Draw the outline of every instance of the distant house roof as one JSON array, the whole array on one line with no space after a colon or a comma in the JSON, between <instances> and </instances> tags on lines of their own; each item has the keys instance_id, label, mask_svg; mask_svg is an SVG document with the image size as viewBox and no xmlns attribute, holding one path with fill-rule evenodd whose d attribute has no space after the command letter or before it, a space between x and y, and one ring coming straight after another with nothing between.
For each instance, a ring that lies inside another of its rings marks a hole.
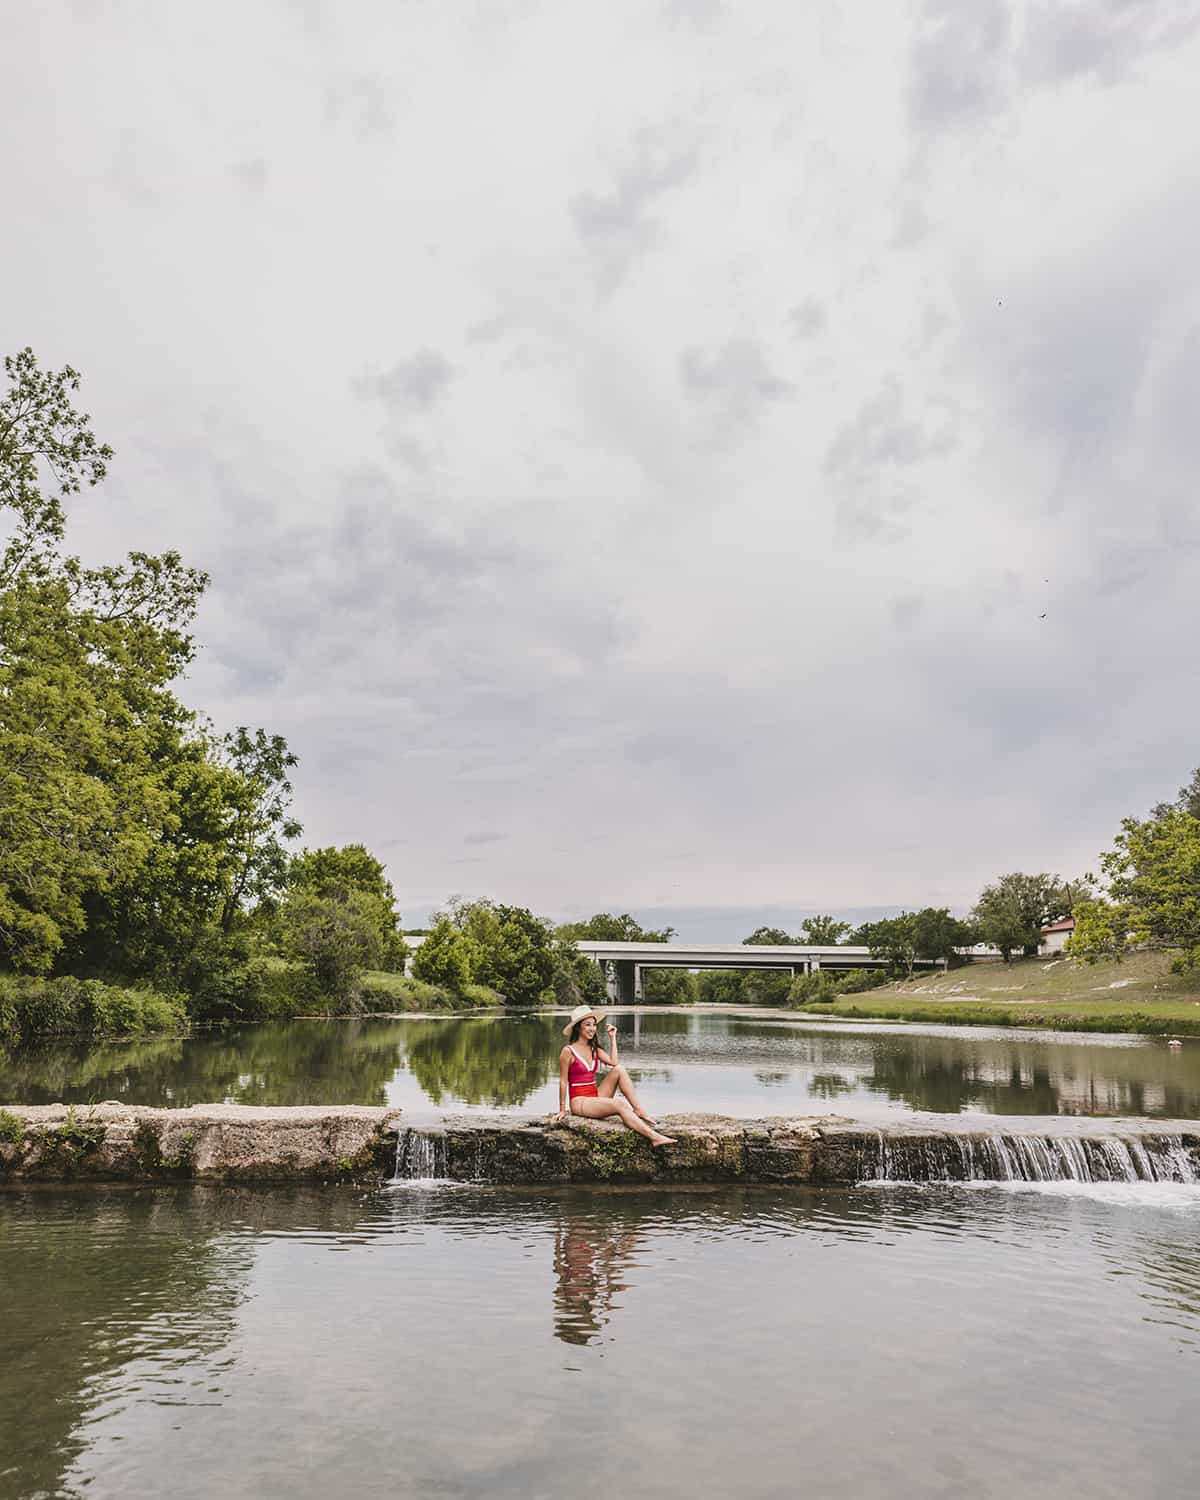
<instances>
[{"instance_id":1,"label":"distant house roof","mask_svg":"<svg viewBox=\"0 0 1200 1500\"><path fill-rule=\"evenodd\" d=\"M1043 934L1061 931L1073 931L1075 926L1075 920L1072 916L1059 920L1041 929Z\"/></svg>"}]
</instances>

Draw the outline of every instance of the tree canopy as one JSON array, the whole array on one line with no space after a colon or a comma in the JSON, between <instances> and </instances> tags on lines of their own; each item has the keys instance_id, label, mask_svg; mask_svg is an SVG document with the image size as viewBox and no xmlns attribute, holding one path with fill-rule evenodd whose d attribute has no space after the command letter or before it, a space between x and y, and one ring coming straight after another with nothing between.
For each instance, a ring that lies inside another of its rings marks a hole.
<instances>
[{"instance_id":1,"label":"tree canopy","mask_svg":"<svg viewBox=\"0 0 1200 1500\"><path fill-rule=\"evenodd\" d=\"M959 948L969 946L974 940L974 932L969 924L953 917L947 908L926 908L916 912L903 912L899 916L867 924L856 934L870 949L873 957L886 960L890 967L911 977L918 959L953 962Z\"/></svg>"},{"instance_id":2,"label":"tree canopy","mask_svg":"<svg viewBox=\"0 0 1200 1500\"><path fill-rule=\"evenodd\" d=\"M1100 856L1100 864L1108 886L1108 896L1083 902L1076 906L1076 929L1069 948L1074 955L1089 960L1121 956L1131 946L1174 950L1176 969L1200 967L1200 769L1173 802L1158 804L1147 819L1124 818L1113 848Z\"/></svg>"},{"instance_id":3,"label":"tree canopy","mask_svg":"<svg viewBox=\"0 0 1200 1500\"><path fill-rule=\"evenodd\" d=\"M983 889L971 914L980 941L991 944L1000 950L1005 962L1009 962L1014 952L1036 955L1043 927L1070 914L1076 902L1082 898L1085 887L1083 882L1065 882L1059 876L1046 873L1032 874L1014 872L1003 876Z\"/></svg>"},{"instance_id":4,"label":"tree canopy","mask_svg":"<svg viewBox=\"0 0 1200 1500\"><path fill-rule=\"evenodd\" d=\"M332 846L304 851L290 859L285 877L291 894L289 902L299 891L326 900L344 900L348 892L356 892L367 899L362 909L372 911L379 942L378 966L388 971L402 971L410 953L401 934L394 890L382 863L360 843L339 847Z\"/></svg>"},{"instance_id":5,"label":"tree canopy","mask_svg":"<svg viewBox=\"0 0 1200 1500\"><path fill-rule=\"evenodd\" d=\"M837 919L830 915L817 914L804 919L801 924L802 943L821 946L827 945L831 946L841 944L851 930L851 924Z\"/></svg>"},{"instance_id":6,"label":"tree canopy","mask_svg":"<svg viewBox=\"0 0 1200 1500\"><path fill-rule=\"evenodd\" d=\"M243 729L222 739L178 699L172 687L195 654L189 628L209 578L173 553L130 553L124 562L90 568L64 549L66 522L63 500L103 480L112 454L72 402L81 380L73 368L43 372L29 349L4 360L8 386L0 400L0 517L8 532L0 562L0 966L46 974L57 967L176 978L205 927L215 921L228 932L246 905L278 882L282 867L279 841L298 831L286 811L290 788L282 771L294 761L281 738Z\"/></svg>"},{"instance_id":7,"label":"tree canopy","mask_svg":"<svg viewBox=\"0 0 1200 1500\"><path fill-rule=\"evenodd\" d=\"M598 913L585 920L561 924L556 929L559 936L570 941L626 942L669 942L675 933L673 926L656 930L643 928L635 918L627 912L617 915Z\"/></svg>"}]
</instances>

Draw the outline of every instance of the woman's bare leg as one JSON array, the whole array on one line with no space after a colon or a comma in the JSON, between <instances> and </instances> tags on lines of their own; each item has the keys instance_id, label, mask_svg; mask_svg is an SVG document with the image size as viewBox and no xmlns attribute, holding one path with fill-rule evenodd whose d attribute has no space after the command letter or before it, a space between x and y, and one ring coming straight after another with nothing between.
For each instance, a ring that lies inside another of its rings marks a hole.
<instances>
[{"instance_id":1,"label":"woman's bare leg","mask_svg":"<svg viewBox=\"0 0 1200 1500\"><path fill-rule=\"evenodd\" d=\"M573 1114L595 1119L618 1116L627 1127L648 1138L655 1146L674 1142L674 1138L669 1137L654 1129L637 1116L629 1102L601 1096L587 1096L572 1100L571 1109Z\"/></svg>"},{"instance_id":2,"label":"woman's bare leg","mask_svg":"<svg viewBox=\"0 0 1200 1500\"><path fill-rule=\"evenodd\" d=\"M643 1120L652 1125L657 1123L643 1107L637 1094L629 1074L623 1065L617 1065L609 1070L598 1085L598 1094L602 1097L613 1098L619 1088L637 1115Z\"/></svg>"}]
</instances>

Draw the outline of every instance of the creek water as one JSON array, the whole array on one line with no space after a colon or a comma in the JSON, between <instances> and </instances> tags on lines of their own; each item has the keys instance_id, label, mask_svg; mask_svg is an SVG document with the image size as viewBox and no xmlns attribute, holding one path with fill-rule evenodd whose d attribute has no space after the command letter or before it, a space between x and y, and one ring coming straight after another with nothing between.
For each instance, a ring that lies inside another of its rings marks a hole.
<instances>
[{"instance_id":1,"label":"creek water","mask_svg":"<svg viewBox=\"0 0 1200 1500\"><path fill-rule=\"evenodd\" d=\"M1193 1493L1198 1457L1193 1398L1200 1369L1200 1187L1057 1184L872 1186L843 1191L600 1192L518 1193L479 1189L255 1192L197 1187L0 1193L0 1495L117 1497L513 1496L684 1495L874 1497L1171 1497Z\"/></svg>"},{"instance_id":2,"label":"creek water","mask_svg":"<svg viewBox=\"0 0 1200 1500\"><path fill-rule=\"evenodd\" d=\"M825 1022L723 1013L660 1011L613 1015L619 1027L621 1058L657 1113L704 1111L745 1117L834 1112L870 1119L911 1112L1200 1118L1200 1038L1171 1049L1162 1038ZM88 1102L111 1099L162 1107L226 1101L253 1104L389 1104L402 1106L411 1120L501 1106L545 1113L557 1106L557 1054L562 1044L560 1016L295 1021L200 1033L188 1038L148 1038L113 1044L38 1048L0 1061L0 1102Z\"/></svg>"}]
</instances>

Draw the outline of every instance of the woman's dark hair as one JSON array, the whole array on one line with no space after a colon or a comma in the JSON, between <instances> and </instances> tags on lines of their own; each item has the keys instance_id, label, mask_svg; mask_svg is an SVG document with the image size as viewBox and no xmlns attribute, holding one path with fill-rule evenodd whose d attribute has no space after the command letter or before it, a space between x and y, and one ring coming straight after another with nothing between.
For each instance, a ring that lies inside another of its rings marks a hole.
<instances>
[{"instance_id":1,"label":"woman's dark hair","mask_svg":"<svg viewBox=\"0 0 1200 1500\"><path fill-rule=\"evenodd\" d=\"M569 1039L569 1044L573 1045L579 1038L582 1025L584 1020L589 1018L584 1017L573 1026ZM598 1050L598 1030L589 1043L594 1058Z\"/></svg>"}]
</instances>

